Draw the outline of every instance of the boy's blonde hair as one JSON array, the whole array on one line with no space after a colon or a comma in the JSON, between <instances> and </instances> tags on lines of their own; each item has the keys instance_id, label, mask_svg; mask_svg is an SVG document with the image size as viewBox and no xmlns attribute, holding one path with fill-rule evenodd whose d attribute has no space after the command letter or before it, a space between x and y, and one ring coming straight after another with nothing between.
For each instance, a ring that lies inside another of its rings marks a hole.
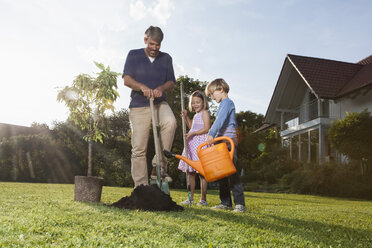
<instances>
[{"instance_id":1,"label":"boy's blonde hair","mask_svg":"<svg viewBox=\"0 0 372 248\"><path fill-rule=\"evenodd\" d=\"M208 110L209 106L208 103L207 98L203 91L198 90L196 91L195 91L190 95L189 100L188 108L190 112L194 111L192 107L192 98L194 97L198 97L202 99L203 101L203 109Z\"/></svg>"},{"instance_id":2,"label":"boy's blonde hair","mask_svg":"<svg viewBox=\"0 0 372 248\"><path fill-rule=\"evenodd\" d=\"M207 85L205 90L205 94L208 96L212 95L214 91L218 90L222 90L226 93L230 92L229 91L229 86L224 79L220 78L214 80Z\"/></svg>"}]
</instances>

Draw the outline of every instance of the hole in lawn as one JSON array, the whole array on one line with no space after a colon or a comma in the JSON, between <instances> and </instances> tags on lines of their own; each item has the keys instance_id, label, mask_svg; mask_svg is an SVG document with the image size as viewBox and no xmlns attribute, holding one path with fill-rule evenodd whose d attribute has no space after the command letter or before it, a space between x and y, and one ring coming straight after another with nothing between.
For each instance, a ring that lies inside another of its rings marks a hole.
<instances>
[{"instance_id":1,"label":"hole in lawn","mask_svg":"<svg viewBox=\"0 0 372 248\"><path fill-rule=\"evenodd\" d=\"M123 197L118 201L109 206L120 208L129 209L135 209L149 211L181 211L185 209L178 205L172 200L170 196L161 191L156 185L140 185L134 189L130 196Z\"/></svg>"}]
</instances>

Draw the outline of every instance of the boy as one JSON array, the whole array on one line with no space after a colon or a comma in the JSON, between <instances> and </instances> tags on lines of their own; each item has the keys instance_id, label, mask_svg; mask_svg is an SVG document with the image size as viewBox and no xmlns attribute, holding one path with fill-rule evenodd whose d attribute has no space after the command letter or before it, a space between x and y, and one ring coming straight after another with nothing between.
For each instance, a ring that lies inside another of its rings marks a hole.
<instances>
[{"instance_id":1,"label":"boy","mask_svg":"<svg viewBox=\"0 0 372 248\"><path fill-rule=\"evenodd\" d=\"M237 137L236 132L237 124L235 112L235 106L232 100L228 98L229 87L224 79L216 79L207 85L205 92L207 96L209 96L219 104L216 116L216 119L209 131L206 141L208 144L212 144L215 137L222 136L227 136L233 139L236 148L237 144ZM221 203L218 205L211 208L214 209L232 209L232 203L230 189L231 188L233 195L235 206L234 212L246 212L244 192L239 173L237 171L236 173L226 178L220 179L219 184L220 192L219 192ZM237 150L235 147L233 162L236 168Z\"/></svg>"}]
</instances>

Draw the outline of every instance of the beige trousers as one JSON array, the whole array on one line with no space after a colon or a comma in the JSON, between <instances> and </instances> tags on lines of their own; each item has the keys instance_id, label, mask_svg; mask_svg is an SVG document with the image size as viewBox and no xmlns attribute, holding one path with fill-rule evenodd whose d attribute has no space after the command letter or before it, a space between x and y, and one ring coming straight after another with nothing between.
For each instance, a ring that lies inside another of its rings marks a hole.
<instances>
[{"instance_id":1,"label":"beige trousers","mask_svg":"<svg viewBox=\"0 0 372 248\"><path fill-rule=\"evenodd\" d=\"M132 134L131 139L132 150L131 161L131 171L133 180L136 187L142 184L148 185L148 173L146 156L150 129L152 122L152 116L150 107L130 108L129 114L129 118L131 126L131 130ZM170 151L171 149L177 124L173 113L167 102L163 102L154 106L154 109L157 123L160 128L159 134L161 150L165 149ZM168 161L162 154L161 161L161 165L166 170ZM156 154L152 161L154 167L156 164Z\"/></svg>"}]
</instances>

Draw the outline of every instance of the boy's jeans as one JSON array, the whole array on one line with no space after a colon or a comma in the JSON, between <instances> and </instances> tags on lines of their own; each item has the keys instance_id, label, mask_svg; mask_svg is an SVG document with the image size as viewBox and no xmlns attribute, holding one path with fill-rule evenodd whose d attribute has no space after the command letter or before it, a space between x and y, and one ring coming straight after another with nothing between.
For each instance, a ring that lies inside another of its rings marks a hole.
<instances>
[{"instance_id":1,"label":"boy's jeans","mask_svg":"<svg viewBox=\"0 0 372 248\"><path fill-rule=\"evenodd\" d=\"M142 184L148 185L148 173L146 156L149 137L150 127L152 123L152 116L150 107L130 108L129 117L131 125L131 143L132 147L131 164L131 171L133 180L136 187ZM170 151L172 146L175 132L177 125L175 117L167 102L163 102L154 106L155 115L157 119L158 126L160 126L160 130L159 134L161 150L166 149ZM162 165L166 170L167 166L167 159L162 155L161 162ZM156 154L153 159L153 165L156 160Z\"/></svg>"},{"instance_id":2,"label":"boy's jeans","mask_svg":"<svg viewBox=\"0 0 372 248\"><path fill-rule=\"evenodd\" d=\"M222 204L231 207L232 203L230 189L230 187L233 194L233 196L235 205L241 205L245 206L245 201L243 185L242 185L239 172L237 171L236 173L228 177L219 180L219 186L220 192L219 192L221 203ZM233 159L234 166L236 167L237 157L237 150L235 146L235 149Z\"/></svg>"}]
</instances>

